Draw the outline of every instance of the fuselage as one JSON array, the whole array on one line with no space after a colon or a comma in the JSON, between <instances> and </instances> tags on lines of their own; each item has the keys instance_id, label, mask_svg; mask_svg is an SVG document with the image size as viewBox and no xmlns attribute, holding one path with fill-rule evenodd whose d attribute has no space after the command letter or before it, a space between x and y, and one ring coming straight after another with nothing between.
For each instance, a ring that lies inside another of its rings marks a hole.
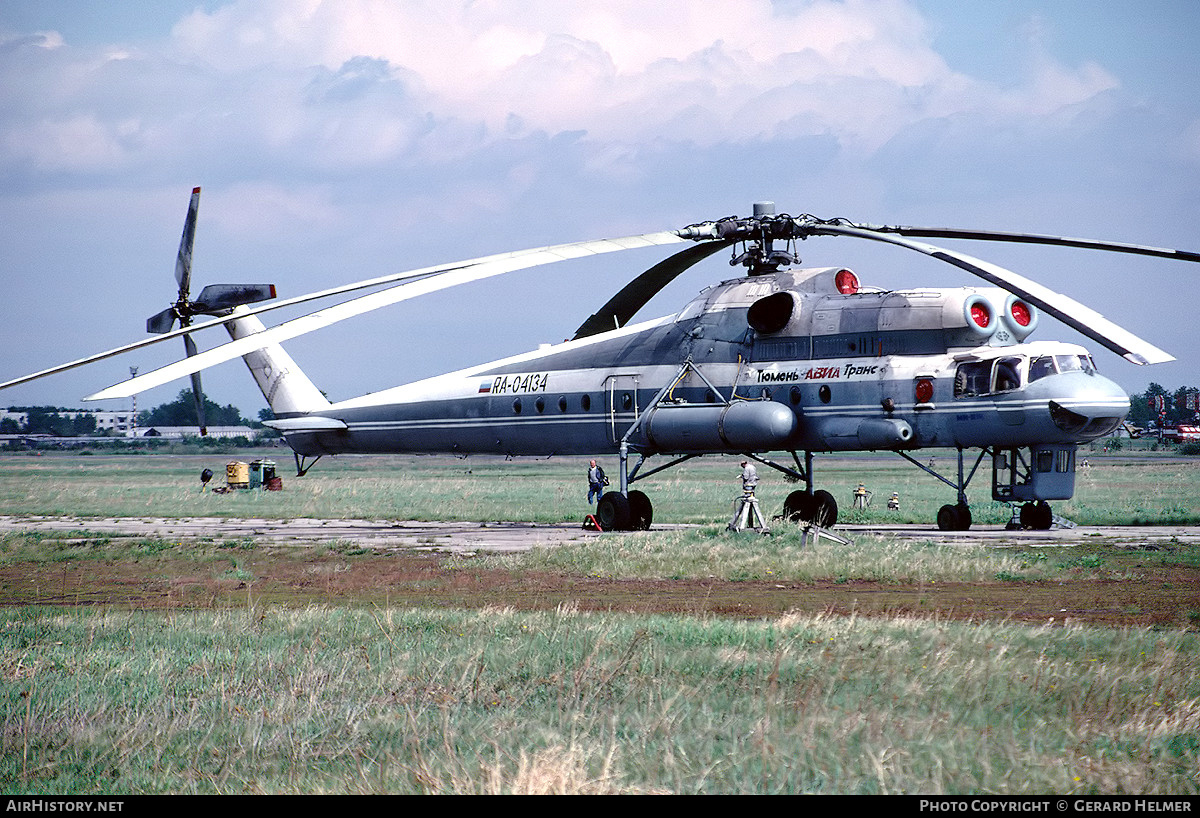
<instances>
[{"instance_id":1,"label":"fuselage","mask_svg":"<svg viewBox=\"0 0 1200 818\"><path fill-rule=\"evenodd\" d=\"M1111 433L1129 411L1128 398L1118 385L1098 374L1086 349L1070 343L1023 340L1036 325L1036 311L989 287L880 292L846 286L842 269L788 271L731 280L707 289L675 315L579 339L330 405L320 418L339 422L336 428L305 427L301 417L286 432L288 443L301 455L392 452L525 455L599 454L616 450L624 438L631 450L645 454L892 449L935 447L1012 447L1078 443Z\"/></svg>"}]
</instances>

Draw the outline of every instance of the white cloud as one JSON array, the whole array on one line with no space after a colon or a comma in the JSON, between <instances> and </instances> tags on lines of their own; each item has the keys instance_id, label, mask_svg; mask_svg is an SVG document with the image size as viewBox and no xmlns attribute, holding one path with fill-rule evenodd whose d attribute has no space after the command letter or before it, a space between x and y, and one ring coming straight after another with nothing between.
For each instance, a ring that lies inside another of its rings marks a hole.
<instances>
[{"instance_id":1,"label":"white cloud","mask_svg":"<svg viewBox=\"0 0 1200 818\"><path fill-rule=\"evenodd\" d=\"M104 173L171 169L187 163L252 164L276 174L425 166L463 160L481 149L541 134L580 133L593 155L589 166L604 167L604 156L629 155L623 146L669 143L700 148L830 136L849 157L865 158L918 123L965 115L1002 125L1053 116L1117 86L1115 79L1095 63L1067 67L1039 51L1018 83L999 89L952 70L934 48L927 22L906 3L818 0L789 7L764 0L575 3L444 0L241 0L208 12L197 9L176 24L169 39L134 49L119 43L75 49L51 32L5 44L0 71L22 77L22 90L1 92L0 137L5 162L43 170Z\"/></svg>"},{"instance_id":2,"label":"white cloud","mask_svg":"<svg viewBox=\"0 0 1200 818\"><path fill-rule=\"evenodd\" d=\"M399 4L370 0L288 2L263 0L192 13L175 27L172 38L180 58L201 60L220 72L304 72L317 65L335 73L361 57L377 58L405 77L426 110L399 109L390 116L479 122L491 138L512 137L515 122L522 132L583 130L594 141L640 141L656 136L707 145L728 141L742 142L783 135L833 133L847 145L870 151L915 121L967 111L1000 111L1009 116L1044 115L1113 86L1112 78L1092 64L1075 69L1045 61L1024 85L1000 92L951 71L933 48L925 21L902 2L813 2L787 14L766 0L646 3L622 0L603 3L418 1ZM685 132L673 131L682 121L694 126Z\"/></svg>"}]
</instances>

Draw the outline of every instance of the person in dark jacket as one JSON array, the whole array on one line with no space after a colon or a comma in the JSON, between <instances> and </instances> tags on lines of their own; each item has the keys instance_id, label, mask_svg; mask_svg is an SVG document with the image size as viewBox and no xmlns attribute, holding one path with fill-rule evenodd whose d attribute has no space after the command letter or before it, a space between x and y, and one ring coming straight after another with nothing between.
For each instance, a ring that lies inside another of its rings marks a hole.
<instances>
[{"instance_id":1,"label":"person in dark jacket","mask_svg":"<svg viewBox=\"0 0 1200 818\"><path fill-rule=\"evenodd\" d=\"M604 486L608 485L608 481L602 468L597 463L594 459L590 461L588 473L588 482L589 486L588 499L589 504L592 504L594 498L597 502L602 495Z\"/></svg>"},{"instance_id":2,"label":"person in dark jacket","mask_svg":"<svg viewBox=\"0 0 1200 818\"><path fill-rule=\"evenodd\" d=\"M592 505L593 498L598 502L604 493L604 487L608 485L608 479L604 475L604 470L598 466L594 460L588 466L588 505Z\"/></svg>"}]
</instances>

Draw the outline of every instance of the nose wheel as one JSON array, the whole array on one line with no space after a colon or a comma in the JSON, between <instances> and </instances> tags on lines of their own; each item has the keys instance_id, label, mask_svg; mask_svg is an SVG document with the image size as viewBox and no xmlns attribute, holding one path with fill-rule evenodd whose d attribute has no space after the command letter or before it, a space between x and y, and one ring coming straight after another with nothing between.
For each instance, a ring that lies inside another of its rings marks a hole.
<instances>
[{"instance_id":1,"label":"nose wheel","mask_svg":"<svg viewBox=\"0 0 1200 818\"><path fill-rule=\"evenodd\" d=\"M940 531L968 531L972 523L972 517L969 505L961 502L954 505L942 505L937 515L937 524Z\"/></svg>"},{"instance_id":2,"label":"nose wheel","mask_svg":"<svg viewBox=\"0 0 1200 818\"><path fill-rule=\"evenodd\" d=\"M1019 513L1021 526L1025 528L1037 530L1048 530L1053 523L1053 513L1051 507L1043 499L1036 502L1028 502L1022 505Z\"/></svg>"}]
</instances>

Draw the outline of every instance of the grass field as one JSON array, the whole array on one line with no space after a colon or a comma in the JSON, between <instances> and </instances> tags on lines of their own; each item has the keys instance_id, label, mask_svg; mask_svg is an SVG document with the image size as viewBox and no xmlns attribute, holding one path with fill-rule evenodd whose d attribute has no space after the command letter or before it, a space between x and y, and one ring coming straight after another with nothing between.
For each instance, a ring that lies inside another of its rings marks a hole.
<instances>
[{"instance_id":1,"label":"grass field","mask_svg":"<svg viewBox=\"0 0 1200 818\"><path fill-rule=\"evenodd\" d=\"M264 609L250 604L244 610L156 615L127 611L0 611L4 641L1 782L8 793L248 792L569 793L1089 793L1196 794L1200 743L1200 683L1195 672L1197 634L838 617L782 617L770 621L582 615L568 608L535 614L496 608L473 611L309 609Z\"/></svg>"},{"instance_id":2,"label":"grass field","mask_svg":"<svg viewBox=\"0 0 1200 818\"><path fill-rule=\"evenodd\" d=\"M0 455L0 509L6 514L109 516L337 518L559 522L580 520L587 511L584 458L523 459L378 456L325 458L303 478L294 477L285 449L222 455ZM1056 512L1080 524L1200 524L1200 458L1140 458L1091 456L1092 466L1079 472L1074 499L1053 504ZM829 490L838 499L840 522L932 523L941 504L955 502L953 490L897 457L883 454L816 458L817 487ZM696 459L635 485L652 497L658 522L691 523L728 522L739 486L736 457ZM201 491L200 472L207 467L216 474L211 486L222 484L228 460L275 459L285 490L218 493ZM985 461L969 492L975 522L1001 525L1012 515L1008 506L990 501L990 467ZM774 471L760 466L759 498L766 512L778 513L788 493L798 487ZM871 509L851 509L853 490L860 480L874 493ZM942 452L935 465L943 473L954 474L953 457ZM886 510L886 497L894 490L902 497L900 513Z\"/></svg>"},{"instance_id":3,"label":"grass field","mask_svg":"<svg viewBox=\"0 0 1200 818\"><path fill-rule=\"evenodd\" d=\"M0 790L8 794L205 793L748 793L1200 794L1200 624L1198 548L1181 544L1153 554L1099 547L1045 551L867 541L850 548L803 546L793 531L769 538L724 534L738 470L729 459L689 465L648 484L659 521L701 523L695 530L598 537L567 548L507 557L407 557L419 569L356 599L323 602L346 576L382 577L400 557L352 552L336 542L308 553L268 554L253 542L184 543L19 536L0 538L0 566L8 576L39 576L59 605L28 605L11 591L0 616ZM586 510L581 462L376 458L336 458L297 480L279 462L283 492L202 493L199 470L224 471L224 456L0 456L0 506L5 514L171 516L412 518L574 521ZM1093 458L1073 500L1055 509L1078 522L1196 523L1199 469L1188 461ZM750 596L780 587L798 601L811 589L844 599L901 588L929 607L864 616L847 605L746 617L587 610L571 600L596 576L633 597L687 588ZM1168 625L1105 628L1060 617L1029 625L1002 613L942 612L938 588L952 585L971 599L997 592L1050 598L1082 584L1108 598L1147 577L1178 606ZM838 458L817 473L845 506L860 479L876 493L873 507L842 519L930 521L949 490L896 459ZM90 579L112 575L152 595L181 575L227 590L220 604L197 599L163 607L87 603L78 589ZM535 588L553 576L562 600L539 611L498 598L465 605L424 589L469 588L499 575L506 589ZM326 596L287 599L271 593L267 565L284 562L297 582ZM763 471L763 504L781 503L791 485ZM976 520L1002 524L1008 508L977 501ZM903 512L889 517L881 498L899 490Z\"/></svg>"}]
</instances>

